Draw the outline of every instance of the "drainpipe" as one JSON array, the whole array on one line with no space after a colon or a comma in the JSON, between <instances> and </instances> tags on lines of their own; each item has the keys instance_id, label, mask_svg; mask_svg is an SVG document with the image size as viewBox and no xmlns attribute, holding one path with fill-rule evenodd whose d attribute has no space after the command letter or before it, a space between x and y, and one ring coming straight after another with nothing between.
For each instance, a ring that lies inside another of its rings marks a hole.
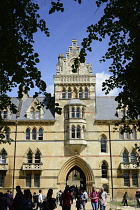
<instances>
[{"instance_id":1,"label":"drainpipe","mask_svg":"<svg viewBox=\"0 0 140 210\"><path fill-rule=\"evenodd\" d=\"M13 178L12 189L13 197L14 195L14 189L15 179L15 175L16 161L16 149L17 135L17 119L15 122L15 127L16 125L15 130L15 138L14 151L14 159L13 172Z\"/></svg>"},{"instance_id":2,"label":"drainpipe","mask_svg":"<svg viewBox=\"0 0 140 210\"><path fill-rule=\"evenodd\" d=\"M112 193L111 191L112 197L112 201L114 196L113 193L113 179L112 166L112 154L111 141L111 137L110 128L110 124L108 124L109 132L109 141L110 155L110 163L111 177L111 181Z\"/></svg>"}]
</instances>

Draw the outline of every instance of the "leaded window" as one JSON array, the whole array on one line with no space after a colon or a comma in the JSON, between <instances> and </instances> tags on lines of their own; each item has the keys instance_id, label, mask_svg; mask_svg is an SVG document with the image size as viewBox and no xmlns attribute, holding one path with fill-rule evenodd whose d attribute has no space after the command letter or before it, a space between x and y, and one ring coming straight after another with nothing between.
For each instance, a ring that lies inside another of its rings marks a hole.
<instances>
[{"instance_id":1,"label":"leaded window","mask_svg":"<svg viewBox=\"0 0 140 210\"><path fill-rule=\"evenodd\" d=\"M101 152L105 152L106 154L107 150L106 145L106 140L104 136L102 136L101 139Z\"/></svg>"},{"instance_id":2,"label":"leaded window","mask_svg":"<svg viewBox=\"0 0 140 210\"><path fill-rule=\"evenodd\" d=\"M132 163L136 163L137 161L136 155L134 151L132 151L131 154L130 158L131 156L131 161Z\"/></svg>"},{"instance_id":3,"label":"leaded window","mask_svg":"<svg viewBox=\"0 0 140 210\"><path fill-rule=\"evenodd\" d=\"M78 124L77 129L77 138L81 138L80 131L80 126Z\"/></svg>"},{"instance_id":4,"label":"leaded window","mask_svg":"<svg viewBox=\"0 0 140 210\"><path fill-rule=\"evenodd\" d=\"M78 106L76 109L76 118L80 118L80 108Z\"/></svg>"},{"instance_id":5,"label":"leaded window","mask_svg":"<svg viewBox=\"0 0 140 210\"><path fill-rule=\"evenodd\" d=\"M136 187L138 186L138 174L136 173L132 173L132 185Z\"/></svg>"},{"instance_id":6,"label":"leaded window","mask_svg":"<svg viewBox=\"0 0 140 210\"><path fill-rule=\"evenodd\" d=\"M35 127L32 131L32 139L35 140L36 140L37 136L37 132Z\"/></svg>"},{"instance_id":7,"label":"leaded window","mask_svg":"<svg viewBox=\"0 0 140 210\"><path fill-rule=\"evenodd\" d=\"M32 163L32 154L30 150L27 155L27 163Z\"/></svg>"},{"instance_id":8,"label":"leaded window","mask_svg":"<svg viewBox=\"0 0 140 210\"><path fill-rule=\"evenodd\" d=\"M130 182L129 173L124 173L124 186L128 186L129 187L130 186Z\"/></svg>"},{"instance_id":9,"label":"leaded window","mask_svg":"<svg viewBox=\"0 0 140 210\"><path fill-rule=\"evenodd\" d=\"M26 174L26 187L31 187L31 174Z\"/></svg>"},{"instance_id":10,"label":"leaded window","mask_svg":"<svg viewBox=\"0 0 140 210\"><path fill-rule=\"evenodd\" d=\"M72 93L70 89L68 91L68 97L69 99L72 98Z\"/></svg>"},{"instance_id":11,"label":"leaded window","mask_svg":"<svg viewBox=\"0 0 140 210\"><path fill-rule=\"evenodd\" d=\"M72 129L72 135L71 133L72 138L75 138L75 126L73 124Z\"/></svg>"},{"instance_id":12,"label":"leaded window","mask_svg":"<svg viewBox=\"0 0 140 210\"><path fill-rule=\"evenodd\" d=\"M43 129L41 128L40 127L39 132L38 140L43 140Z\"/></svg>"},{"instance_id":13,"label":"leaded window","mask_svg":"<svg viewBox=\"0 0 140 210\"><path fill-rule=\"evenodd\" d=\"M123 153L123 161L124 163L128 163L129 161L128 154L125 150Z\"/></svg>"},{"instance_id":14,"label":"leaded window","mask_svg":"<svg viewBox=\"0 0 140 210\"><path fill-rule=\"evenodd\" d=\"M81 88L79 91L79 98L83 98L83 93Z\"/></svg>"},{"instance_id":15,"label":"leaded window","mask_svg":"<svg viewBox=\"0 0 140 210\"><path fill-rule=\"evenodd\" d=\"M28 127L26 130L26 140L30 140L30 129Z\"/></svg>"},{"instance_id":16,"label":"leaded window","mask_svg":"<svg viewBox=\"0 0 140 210\"><path fill-rule=\"evenodd\" d=\"M40 163L40 153L38 151L35 155L35 163Z\"/></svg>"},{"instance_id":17,"label":"leaded window","mask_svg":"<svg viewBox=\"0 0 140 210\"><path fill-rule=\"evenodd\" d=\"M34 187L40 187L40 174L34 174Z\"/></svg>"},{"instance_id":18,"label":"leaded window","mask_svg":"<svg viewBox=\"0 0 140 210\"><path fill-rule=\"evenodd\" d=\"M102 178L107 178L107 165L104 161L102 164Z\"/></svg>"},{"instance_id":19,"label":"leaded window","mask_svg":"<svg viewBox=\"0 0 140 210\"><path fill-rule=\"evenodd\" d=\"M75 118L75 109L76 108L72 107L71 112L71 117L74 118Z\"/></svg>"}]
</instances>

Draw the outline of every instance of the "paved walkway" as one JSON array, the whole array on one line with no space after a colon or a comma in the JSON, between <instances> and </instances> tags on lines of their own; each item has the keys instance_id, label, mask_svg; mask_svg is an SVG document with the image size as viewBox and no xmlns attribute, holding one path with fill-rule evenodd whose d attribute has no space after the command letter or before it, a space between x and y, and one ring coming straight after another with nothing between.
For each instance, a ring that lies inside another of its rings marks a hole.
<instances>
[{"instance_id":1,"label":"paved walkway","mask_svg":"<svg viewBox=\"0 0 140 210\"><path fill-rule=\"evenodd\" d=\"M115 208L110 208L110 204L108 203L107 202L106 210L140 210L140 208L131 207L127 206L118 206L117 208L113 207ZM86 204L86 210L92 210L91 204L89 200ZM75 201L74 202L71 207L71 210L76 210ZM57 210L62 210L61 206L59 206L58 205Z\"/></svg>"}]
</instances>

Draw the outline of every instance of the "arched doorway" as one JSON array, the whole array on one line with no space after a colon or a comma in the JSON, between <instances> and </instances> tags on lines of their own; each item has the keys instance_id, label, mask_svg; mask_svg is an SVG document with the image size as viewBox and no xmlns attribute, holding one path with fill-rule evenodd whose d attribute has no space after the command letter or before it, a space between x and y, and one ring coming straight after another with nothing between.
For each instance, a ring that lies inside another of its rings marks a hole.
<instances>
[{"instance_id":1,"label":"arched doorway","mask_svg":"<svg viewBox=\"0 0 140 210\"><path fill-rule=\"evenodd\" d=\"M58 185L60 185L60 190L64 190L65 187L67 183L68 177L71 172L75 170L76 172L77 170L81 177L81 184L86 188L87 192L91 192L93 184L95 183L93 174L92 170L86 161L85 161L81 158L77 156L74 156L72 157L64 163L62 167L58 176Z\"/></svg>"},{"instance_id":2,"label":"arched doorway","mask_svg":"<svg viewBox=\"0 0 140 210\"><path fill-rule=\"evenodd\" d=\"M77 166L73 166L75 167L71 168L66 177L66 184L70 186L75 186L76 188L76 186L80 189L86 190L86 177L83 171Z\"/></svg>"}]
</instances>

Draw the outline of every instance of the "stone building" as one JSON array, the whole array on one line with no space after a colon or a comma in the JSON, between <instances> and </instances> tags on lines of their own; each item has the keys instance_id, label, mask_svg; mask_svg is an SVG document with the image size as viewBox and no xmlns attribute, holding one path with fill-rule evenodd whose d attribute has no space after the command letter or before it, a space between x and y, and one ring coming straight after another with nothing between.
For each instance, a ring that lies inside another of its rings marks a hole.
<instances>
[{"instance_id":1,"label":"stone building","mask_svg":"<svg viewBox=\"0 0 140 210\"><path fill-rule=\"evenodd\" d=\"M58 115L51 109L46 110L43 106L40 110L37 107L38 102L43 101L43 97L34 98L24 95L22 99L12 98L12 102L18 107L18 119L16 115L11 113L9 109L1 110L1 114L7 123L9 129L6 135L6 139L11 138L14 140L11 144L0 144L0 191L4 192L9 189L15 189L16 185L20 185L22 189L30 188L32 192L37 192L40 188L45 196L48 189L53 187L54 193L64 189L66 184L76 184L90 192L93 185L99 189L102 185L111 197L116 195L122 197L124 190L128 192L129 196L133 196L140 183L140 166L137 166L136 161L137 154L133 146L140 141L140 133L133 128L133 134L125 133L121 135L121 126L114 132L114 124L121 119L124 114L125 110L117 110L117 103L114 96L96 97L96 75L92 73L92 68L91 64L87 63L80 64L79 68L74 73L72 67L74 59L78 54L80 49L76 40L72 40L72 44L64 57L63 53L58 56L58 61L54 78L54 97L51 98L62 107L62 114ZM74 176L77 179L73 182ZM48 99L44 102L48 104Z\"/></svg>"}]
</instances>

